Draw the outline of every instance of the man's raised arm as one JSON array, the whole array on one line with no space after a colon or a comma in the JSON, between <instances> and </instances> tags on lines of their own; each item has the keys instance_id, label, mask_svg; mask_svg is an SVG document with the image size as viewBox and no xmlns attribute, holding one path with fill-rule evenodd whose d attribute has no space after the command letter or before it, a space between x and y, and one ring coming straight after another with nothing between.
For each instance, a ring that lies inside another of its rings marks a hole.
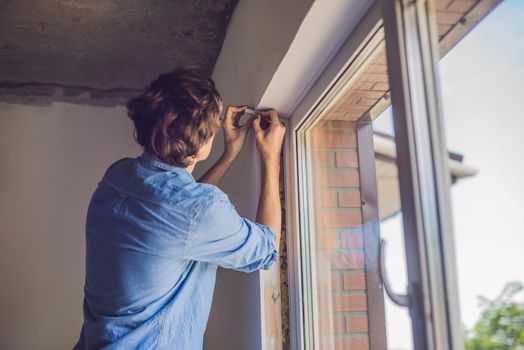
<instances>
[{"instance_id":1,"label":"man's raised arm","mask_svg":"<svg viewBox=\"0 0 524 350\"><path fill-rule=\"evenodd\" d=\"M257 222L271 227L274 231L276 235L276 244L279 251L281 231L281 207L279 191L280 155L285 133L285 128L279 119L276 110L271 110L266 112L262 112L254 119L252 123L258 148L261 154L263 166L262 175L262 184L257 216ZM261 126L262 121L269 124L264 130Z\"/></svg>"}]
</instances>

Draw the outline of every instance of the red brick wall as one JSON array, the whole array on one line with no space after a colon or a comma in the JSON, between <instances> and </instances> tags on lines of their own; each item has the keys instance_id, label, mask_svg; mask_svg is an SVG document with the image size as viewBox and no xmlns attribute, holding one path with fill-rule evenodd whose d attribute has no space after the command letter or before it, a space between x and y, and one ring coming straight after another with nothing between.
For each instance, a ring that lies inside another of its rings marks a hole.
<instances>
[{"instance_id":1,"label":"red brick wall","mask_svg":"<svg viewBox=\"0 0 524 350\"><path fill-rule=\"evenodd\" d=\"M322 349L341 349L364 350L369 349L369 342L364 251L362 229L362 217L358 165L356 130L354 122L329 120L320 122L311 133L313 179L314 183L315 222L316 253L317 257L318 303L320 314L319 324L320 328Z\"/></svg>"}]
</instances>

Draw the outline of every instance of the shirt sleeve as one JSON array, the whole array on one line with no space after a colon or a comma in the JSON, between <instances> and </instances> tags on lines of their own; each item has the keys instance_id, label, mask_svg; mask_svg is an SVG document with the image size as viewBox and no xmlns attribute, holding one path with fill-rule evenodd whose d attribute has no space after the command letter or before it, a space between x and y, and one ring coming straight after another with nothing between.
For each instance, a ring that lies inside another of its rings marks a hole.
<instances>
[{"instance_id":1,"label":"shirt sleeve","mask_svg":"<svg viewBox=\"0 0 524 350\"><path fill-rule=\"evenodd\" d=\"M245 272L249 272L261 269L268 270L278 256L276 248L276 235L271 227L254 222L240 216L225 194L217 191L211 197L198 211L191 225L185 251L186 258L192 260L213 263L225 268L233 269Z\"/></svg>"}]
</instances>

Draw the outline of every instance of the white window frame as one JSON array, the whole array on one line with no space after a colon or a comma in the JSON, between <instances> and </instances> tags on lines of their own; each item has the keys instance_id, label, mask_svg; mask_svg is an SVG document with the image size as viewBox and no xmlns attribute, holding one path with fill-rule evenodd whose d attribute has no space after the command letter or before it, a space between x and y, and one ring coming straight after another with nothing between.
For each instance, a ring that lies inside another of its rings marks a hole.
<instances>
[{"instance_id":1,"label":"white window frame","mask_svg":"<svg viewBox=\"0 0 524 350\"><path fill-rule=\"evenodd\" d=\"M307 256L314 259L314 253L311 249L311 238L306 234L299 234L299 228L303 225L310 225L310 219L300 215L300 201L299 190L309 179L301 183L298 174L305 173L308 166L306 159L300 156L300 148L305 146L304 134L301 130L308 123L314 123L318 118L321 112L340 91L344 84L336 84L352 78L354 74L351 70L359 66L358 59L367 56L363 51L370 51L374 43L369 43L377 39L377 33L383 25L378 4L374 4L363 19L351 34L289 118L287 125L287 131L285 148L286 214L289 279L291 344L293 349L318 349L318 329L314 323L315 318L316 302L315 292L311 293L305 292L305 287L315 285L314 276L314 266L307 261L302 261L302 257Z\"/></svg>"},{"instance_id":2,"label":"white window frame","mask_svg":"<svg viewBox=\"0 0 524 350\"><path fill-rule=\"evenodd\" d=\"M341 86L336 84L349 76L348 69L383 24L386 28L388 63L390 67L400 65L400 70L390 70L390 83L393 93L396 133L406 138L397 137L398 163L405 169L399 169L399 175L407 180L401 180L402 208L409 208L405 214L405 234L410 239L416 239L417 244L406 245L408 259L409 293L405 296L408 301L411 314L417 315L412 322L415 349L464 349L459 317L452 227L449 206L449 172L447 168L444 137L440 120L439 85L436 66L438 62L434 32L435 28L432 4L432 0L381 0L371 8L358 26L351 34L289 118L285 148L286 200L286 218L287 226L291 337L292 349L318 349L318 327L314 324L316 305L315 293L307 290L315 281L311 240L307 233L299 233L299 228L310 226L308 214L300 215L300 209L309 207L299 195L300 191L307 193L308 179L302 180L298 175L307 173L308 162L303 155L304 143L303 126L314 121L329 101L328 94L333 97ZM419 109L408 96L415 92L426 108ZM432 179L420 187L420 177ZM422 146L419 133L429 140ZM383 23L380 4L386 15ZM436 248L427 246L426 242L437 244ZM422 81L414 79L417 75L425 77ZM439 194L435 197L430 195L432 191ZM309 257L310 261L303 261L302 257Z\"/></svg>"}]
</instances>

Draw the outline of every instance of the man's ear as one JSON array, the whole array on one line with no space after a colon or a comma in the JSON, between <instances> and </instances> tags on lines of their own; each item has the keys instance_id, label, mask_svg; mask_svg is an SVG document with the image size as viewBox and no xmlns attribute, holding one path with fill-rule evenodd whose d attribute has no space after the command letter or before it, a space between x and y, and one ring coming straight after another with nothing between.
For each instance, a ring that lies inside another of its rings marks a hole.
<instances>
[{"instance_id":1,"label":"man's ear","mask_svg":"<svg viewBox=\"0 0 524 350\"><path fill-rule=\"evenodd\" d=\"M196 154L196 155L188 157L188 158L192 165L193 164L194 164L197 159L198 159L199 153Z\"/></svg>"}]
</instances>

